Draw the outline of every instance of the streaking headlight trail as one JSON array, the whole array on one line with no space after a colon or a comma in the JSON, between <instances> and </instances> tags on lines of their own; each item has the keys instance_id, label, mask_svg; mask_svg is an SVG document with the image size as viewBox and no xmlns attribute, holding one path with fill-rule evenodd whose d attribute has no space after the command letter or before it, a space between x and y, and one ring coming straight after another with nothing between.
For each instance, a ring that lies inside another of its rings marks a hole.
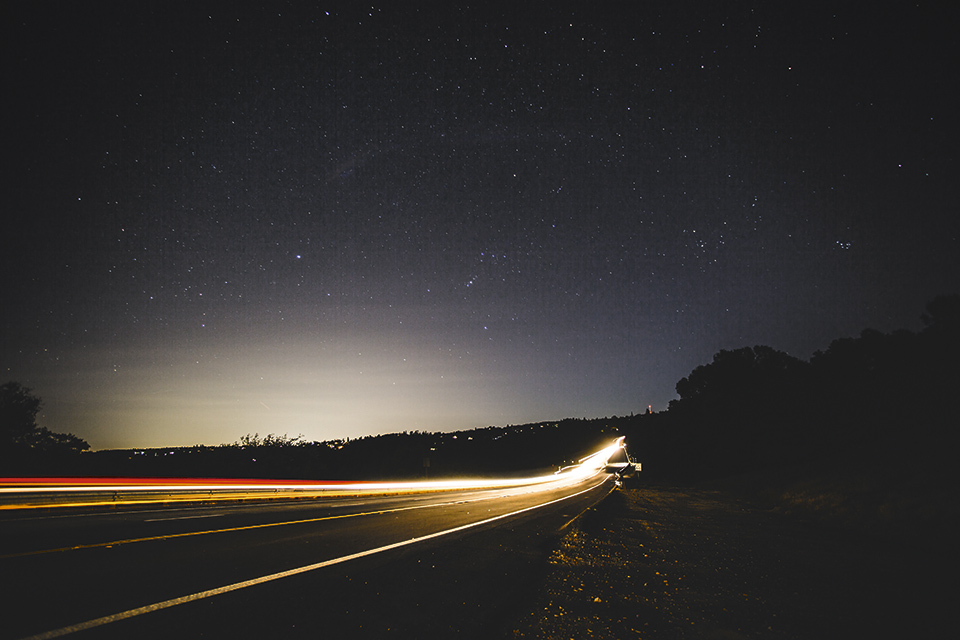
<instances>
[{"instance_id":1,"label":"streaking headlight trail","mask_svg":"<svg viewBox=\"0 0 960 640\"><path fill-rule=\"evenodd\" d=\"M232 479L162 478L0 478L0 509L14 509L101 505L109 503L137 504L157 502L183 502L192 501L291 498L308 498L417 493L479 489L524 488L531 490L549 490L577 483L587 477L608 471L607 461L623 448L624 437L620 437L611 444L552 475L523 478L483 479L459 479L395 482L313 481L291 481Z\"/></svg>"}]
</instances>

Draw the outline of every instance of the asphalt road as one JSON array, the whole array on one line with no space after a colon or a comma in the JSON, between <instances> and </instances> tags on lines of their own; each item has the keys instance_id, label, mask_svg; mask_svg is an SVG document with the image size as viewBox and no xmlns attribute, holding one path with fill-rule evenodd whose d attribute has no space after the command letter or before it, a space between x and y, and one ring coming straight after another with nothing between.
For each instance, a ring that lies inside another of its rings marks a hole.
<instances>
[{"instance_id":1,"label":"asphalt road","mask_svg":"<svg viewBox=\"0 0 960 640\"><path fill-rule=\"evenodd\" d=\"M0 568L3 609L2 637L95 637L342 637L426 637L431 636L488 637L501 633L522 597L537 584L542 561L567 523L608 494L612 477L602 472L562 487L521 487L373 497L325 498L284 502L234 503L184 506L140 505L113 508L7 511L0 514Z\"/></svg>"}]
</instances>

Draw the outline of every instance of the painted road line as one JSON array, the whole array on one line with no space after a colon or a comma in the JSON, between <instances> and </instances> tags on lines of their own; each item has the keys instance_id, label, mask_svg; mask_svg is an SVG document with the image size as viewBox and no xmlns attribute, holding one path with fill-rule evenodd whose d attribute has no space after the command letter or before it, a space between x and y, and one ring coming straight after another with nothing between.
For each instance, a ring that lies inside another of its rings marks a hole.
<instances>
[{"instance_id":1,"label":"painted road line","mask_svg":"<svg viewBox=\"0 0 960 640\"><path fill-rule=\"evenodd\" d=\"M125 611L27 637L22 640L43 640L62 636L187 603L223 594L342 563L440 537L498 521L582 495L599 487L606 481L604 477L604 481L574 494L498 516L434 533L328 560L196 593Z\"/></svg>"},{"instance_id":2,"label":"painted road line","mask_svg":"<svg viewBox=\"0 0 960 640\"><path fill-rule=\"evenodd\" d=\"M0 555L0 559L12 558L97 548L106 548L136 543L166 540L187 537L291 525L312 523L345 518L387 514L411 510L448 506L452 504L480 501L499 498L504 496L488 496L450 503L446 502L434 504L408 506L364 512L289 521L276 522L217 529L177 533L86 544ZM526 493L539 492L533 489L513 495L519 495ZM205 516L191 516L192 519Z\"/></svg>"}]
</instances>

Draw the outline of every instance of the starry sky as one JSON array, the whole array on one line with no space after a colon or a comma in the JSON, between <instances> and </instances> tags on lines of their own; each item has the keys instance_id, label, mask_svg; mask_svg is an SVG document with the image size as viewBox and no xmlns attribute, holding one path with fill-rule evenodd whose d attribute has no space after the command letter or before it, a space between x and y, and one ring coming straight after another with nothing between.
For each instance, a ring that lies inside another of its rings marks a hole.
<instances>
[{"instance_id":1,"label":"starry sky","mask_svg":"<svg viewBox=\"0 0 960 640\"><path fill-rule=\"evenodd\" d=\"M2 378L25 384L45 402L40 425L85 437L94 449L227 443L254 431L321 440L407 430L452 430L571 417L599 417L666 408L677 381L720 350L764 344L802 358L864 328L916 330L926 301L959 290L957 11L934 2L890 3L866 12L846 3L670 2L623 3L382 3L5 3L2 24L4 59Z\"/></svg>"}]
</instances>

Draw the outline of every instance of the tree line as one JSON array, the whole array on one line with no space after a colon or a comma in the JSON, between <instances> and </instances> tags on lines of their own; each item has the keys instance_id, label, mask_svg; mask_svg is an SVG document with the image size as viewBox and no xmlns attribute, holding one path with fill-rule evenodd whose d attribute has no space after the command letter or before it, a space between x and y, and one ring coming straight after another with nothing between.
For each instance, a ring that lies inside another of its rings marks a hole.
<instances>
[{"instance_id":1,"label":"tree line","mask_svg":"<svg viewBox=\"0 0 960 640\"><path fill-rule=\"evenodd\" d=\"M938 297L929 303L921 318L926 328L919 332L900 330L887 334L867 329L859 337L834 340L825 351L816 351L808 362L764 346L717 352L711 363L699 366L675 385L678 396L656 424L634 432L647 447L659 453L654 464L691 477L796 465L857 468L877 468L885 465L902 473L916 471L918 466L944 470L956 439L954 397L960 386L960 295Z\"/></svg>"},{"instance_id":2,"label":"tree line","mask_svg":"<svg viewBox=\"0 0 960 640\"><path fill-rule=\"evenodd\" d=\"M680 479L695 479L790 467L895 469L899 474L948 473L956 435L953 399L960 386L960 295L935 297L921 317L925 327L921 332L864 330L859 337L838 339L806 361L763 345L722 351L675 384L678 397L662 412L591 419L571 419L447 433L408 432L310 443L300 436L250 434L226 445L90 452L88 443L71 434L55 434L35 423L41 401L16 382L7 382L0 390L0 475L40 473L55 475L115 475L333 479L377 479L499 474L550 470L571 463L617 435L626 435L630 453L644 464L644 476Z\"/></svg>"},{"instance_id":3,"label":"tree line","mask_svg":"<svg viewBox=\"0 0 960 640\"><path fill-rule=\"evenodd\" d=\"M9 476L18 471L29 471L40 468L49 468L75 460L79 453L89 450L90 446L86 441L72 434L53 432L37 424L36 418L42 406L40 398L32 394L31 390L12 380L0 386L0 475Z\"/></svg>"}]
</instances>

